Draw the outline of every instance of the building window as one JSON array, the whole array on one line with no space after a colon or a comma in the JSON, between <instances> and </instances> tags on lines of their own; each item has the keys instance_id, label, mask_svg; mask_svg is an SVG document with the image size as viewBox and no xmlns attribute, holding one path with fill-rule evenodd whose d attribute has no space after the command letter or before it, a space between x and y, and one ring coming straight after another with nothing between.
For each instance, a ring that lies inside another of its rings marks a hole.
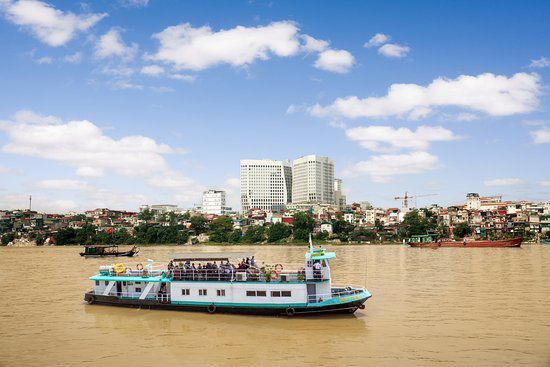
<instances>
[{"instance_id":1,"label":"building window","mask_svg":"<svg viewBox=\"0 0 550 367\"><path fill-rule=\"evenodd\" d=\"M218 289L217 292L217 296L221 297L225 297L225 289Z\"/></svg>"},{"instance_id":2,"label":"building window","mask_svg":"<svg viewBox=\"0 0 550 367\"><path fill-rule=\"evenodd\" d=\"M271 297L281 297L281 292L279 291L271 291Z\"/></svg>"},{"instance_id":3,"label":"building window","mask_svg":"<svg viewBox=\"0 0 550 367\"><path fill-rule=\"evenodd\" d=\"M100 285L100 282L99 281L95 281L95 285L98 286Z\"/></svg>"},{"instance_id":4,"label":"building window","mask_svg":"<svg viewBox=\"0 0 550 367\"><path fill-rule=\"evenodd\" d=\"M199 296L206 296L207 294L207 289L199 289Z\"/></svg>"},{"instance_id":5,"label":"building window","mask_svg":"<svg viewBox=\"0 0 550 367\"><path fill-rule=\"evenodd\" d=\"M281 296L284 297L291 297L291 291L281 291Z\"/></svg>"},{"instance_id":6,"label":"building window","mask_svg":"<svg viewBox=\"0 0 550 367\"><path fill-rule=\"evenodd\" d=\"M181 289L181 292L182 296L186 296L190 295L190 290L188 289Z\"/></svg>"},{"instance_id":7,"label":"building window","mask_svg":"<svg viewBox=\"0 0 550 367\"><path fill-rule=\"evenodd\" d=\"M135 292L139 293L143 290L141 288L137 287L136 289L135 287Z\"/></svg>"},{"instance_id":8,"label":"building window","mask_svg":"<svg viewBox=\"0 0 550 367\"><path fill-rule=\"evenodd\" d=\"M109 285L108 284L108 281L105 281L105 286Z\"/></svg>"}]
</instances>

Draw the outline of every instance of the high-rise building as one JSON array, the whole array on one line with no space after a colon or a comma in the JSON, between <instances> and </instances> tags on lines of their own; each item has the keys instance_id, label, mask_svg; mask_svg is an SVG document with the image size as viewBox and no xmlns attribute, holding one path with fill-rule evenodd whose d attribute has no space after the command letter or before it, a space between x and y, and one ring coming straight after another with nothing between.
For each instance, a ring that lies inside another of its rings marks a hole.
<instances>
[{"instance_id":1,"label":"high-rise building","mask_svg":"<svg viewBox=\"0 0 550 367\"><path fill-rule=\"evenodd\" d=\"M203 193L202 207L201 209L203 213L208 214L213 214L220 215L225 214L228 209L226 206L226 192L219 190L209 190L204 192Z\"/></svg>"},{"instance_id":2,"label":"high-rise building","mask_svg":"<svg viewBox=\"0 0 550 367\"><path fill-rule=\"evenodd\" d=\"M265 160L241 160L240 165L240 178L241 208L243 212L256 208L258 209L278 211L283 210L287 204L291 203L292 193L292 169L289 161Z\"/></svg>"},{"instance_id":3,"label":"high-rise building","mask_svg":"<svg viewBox=\"0 0 550 367\"><path fill-rule=\"evenodd\" d=\"M314 155L308 155L294 160L293 174L292 201L295 204L334 204L334 166L333 162L330 158Z\"/></svg>"},{"instance_id":4,"label":"high-rise building","mask_svg":"<svg viewBox=\"0 0 550 367\"><path fill-rule=\"evenodd\" d=\"M344 209L346 205L346 197L347 196L343 195L342 188L342 180L340 179L335 178L334 181L334 203L337 207L340 210Z\"/></svg>"}]
</instances>

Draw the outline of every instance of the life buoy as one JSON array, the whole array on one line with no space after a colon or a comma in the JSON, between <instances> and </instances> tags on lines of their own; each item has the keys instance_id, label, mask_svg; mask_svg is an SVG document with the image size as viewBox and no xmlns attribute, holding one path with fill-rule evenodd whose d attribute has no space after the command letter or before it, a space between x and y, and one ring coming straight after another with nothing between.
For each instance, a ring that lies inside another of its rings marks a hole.
<instances>
[{"instance_id":1,"label":"life buoy","mask_svg":"<svg viewBox=\"0 0 550 367\"><path fill-rule=\"evenodd\" d=\"M286 315L289 316L293 316L295 315L295 311L294 308L290 307L289 306L286 310Z\"/></svg>"},{"instance_id":2,"label":"life buoy","mask_svg":"<svg viewBox=\"0 0 550 367\"><path fill-rule=\"evenodd\" d=\"M217 308L215 304L211 303L213 304L210 304L207 308L208 313L212 314L215 313Z\"/></svg>"},{"instance_id":3,"label":"life buoy","mask_svg":"<svg viewBox=\"0 0 550 367\"><path fill-rule=\"evenodd\" d=\"M89 305L90 304L93 304L95 301L95 296L93 295L91 295L88 300Z\"/></svg>"},{"instance_id":4,"label":"life buoy","mask_svg":"<svg viewBox=\"0 0 550 367\"><path fill-rule=\"evenodd\" d=\"M365 305L364 304L360 304L362 305L359 305L360 310L361 309L365 309Z\"/></svg>"},{"instance_id":5,"label":"life buoy","mask_svg":"<svg viewBox=\"0 0 550 367\"><path fill-rule=\"evenodd\" d=\"M125 271L125 267L123 263L118 263L114 265L113 270L116 272L114 273L120 274L124 272Z\"/></svg>"},{"instance_id":6,"label":"life buoy","mask_svg":"<svg viewBox=\"0 0 550 367\"><path fill-rule=\"evenodd\" d=\"M276 270L271 270L270 274L270 278L273 280L277 280L279 276L279 272Z\"/></svg>"},{"instance_id":7,"label":"life buoy","mask_svg":"<svg viewBox=\"0 0 550 367\"><path fill-rule=\"evenodd\" d=\"M136 270L141 271L143 270L143 266L142 263L138 263L136 266Z\"/></svg>"},{"instance_id":8,"label":"life buoy","mask_svg":"<svg viewBox=\"0 0 550 367\"><path fill-rule=\"evenodd\" d=\"M276 264L274 268L278 271L279 271L279 272L283 270L284 268L282 264Z\"/></svg>"}]
</instances>

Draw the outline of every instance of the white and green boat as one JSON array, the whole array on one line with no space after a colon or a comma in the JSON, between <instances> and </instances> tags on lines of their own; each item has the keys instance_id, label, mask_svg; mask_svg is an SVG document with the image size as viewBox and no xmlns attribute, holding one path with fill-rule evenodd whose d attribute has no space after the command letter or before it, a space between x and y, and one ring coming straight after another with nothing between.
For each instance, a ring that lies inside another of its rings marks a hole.
<instances>
[{"instance_id":1,"label":"white and green boat","mask_svg":"<svg viewBox=\"0 0 550 367\"><path fill-rule=\"evenodd\" d=\"M237 268L231 265L231 260L244 258L253 259L253 253L194 253L177 255L167 264L157 264L151 261L144 265L138 264L133 268L120 264L100 267L99 273L89 278L94 284L93 289L85 294L85 301L91 304L97 304L154 309L164 309L248 314L281 315L291 316L297 315L336 313L352 313L359 309L363 309L365 301L372 296L369 291L361 287L333 287L329 263L335 256L335 252L327 252L323 249L314 250L311 245L305 256L305 267L299 270L287 270L281 265L256 267L252 259L249 264L243 263Z\"/></svg>"}]
</instances>

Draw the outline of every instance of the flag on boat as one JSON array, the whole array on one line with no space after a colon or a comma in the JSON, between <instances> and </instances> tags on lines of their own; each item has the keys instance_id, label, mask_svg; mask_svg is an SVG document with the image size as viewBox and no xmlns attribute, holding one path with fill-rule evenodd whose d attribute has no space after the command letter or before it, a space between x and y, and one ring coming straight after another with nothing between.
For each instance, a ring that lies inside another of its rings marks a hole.
<instances>
[{"instance_id":1,"label":"flag on boat","mask_svg":"<svg viewBox=\"0 0 550 367\"><path fill-rule=\"evenodd\" d=\"M107 229L107 233L109 234L113 232L113 228L111 227Z\"/></svg>"}]
</instances>

